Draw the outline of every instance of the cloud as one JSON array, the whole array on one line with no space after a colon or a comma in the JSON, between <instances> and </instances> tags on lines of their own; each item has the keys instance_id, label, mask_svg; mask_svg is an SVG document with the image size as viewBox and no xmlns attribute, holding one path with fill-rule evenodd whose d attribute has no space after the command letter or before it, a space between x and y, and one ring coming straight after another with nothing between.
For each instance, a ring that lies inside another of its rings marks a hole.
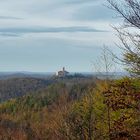
<instances>
[{"instance_id":1,"label":"cloud","mask_svg":"<svg viewBox=\"0 0 140 140\"><path fill-rule=\"evenodd\" d=\"M77 12L77 7L82 7L80 6L85 7L88 5L95 5L100 4L100 3L105 0L52 0L54 1L41 0L41 2L37 0L27 0L21 1L17 0L13 0L11 4L11 1L9 0L5 0L1 2L0 3L0 8L2 12L0 12L1 13L7 15L15 15L15 16L28 18L29 17L36 17L51 18L55 18L56 20L57 16L59 19L67 19L72 16L70 15Z\"/></svg>"},{"instance_id":2,"label":"cloud","mask_svg":"<svg viewBox=\"0 0 140 140\"><path fill-rule=\"evenodd\" d=\"M74 5L77 4L81 4L92 3L96 3L102 0L60 0L59 3L63 4L61 3L66 4L70 4Z\"/></svg>"},{"instance_id":3,"label":"cloud","mask_svg":"<svg viewBox=\"0 0 140 140\"><path fill-rule=\"evenodd\" d=\"M0 16L0 19L12 19L17 20L21 20L23 18L9 16Z\"/></svg>"},{"instance_id":4,"label":"cloud","mask_svg":"<svg viewBox=\"0 0 140 140\"><path fill-rule=\"evenodd\" d=\"M16 33L7 33L9 32L3 33L4 32L0 33L0 36L9 37L19 37L20 35Z\"/></svg>"},{"instance_id":5,"label":"cloud","mask_svg":"<svg viewBox=\"0 0 140 140\"><path fill-rule=\"evenodd\" d=\"M22 28L19 27L15 28L17 27L11 28L0 28L0 35L7 36L19 36L19 34L37 33L59 33L66 32L64 33L80 32L108 32L104 30L100 30L84 26L71 26L69 27L22 27L24 28L20 27Z\"/></svg>"},{"instance_id":6,"label":"cloud","mask_svg":"<svg viewBox=\"0 0 140 140\"><path fill-rule=\"evenodd\" d=\"M106 21L112 21L115 14L113 13L115 12L113 12L104 5L108 5L107 4L103 2L102 4L101 2L96 5L93 4L95 3L93 3L89 5L85 5L78 8L77 9L73 15L72 17L74 20L87 21L99 21L97 20Z\"/></svg>"}]
</instances>

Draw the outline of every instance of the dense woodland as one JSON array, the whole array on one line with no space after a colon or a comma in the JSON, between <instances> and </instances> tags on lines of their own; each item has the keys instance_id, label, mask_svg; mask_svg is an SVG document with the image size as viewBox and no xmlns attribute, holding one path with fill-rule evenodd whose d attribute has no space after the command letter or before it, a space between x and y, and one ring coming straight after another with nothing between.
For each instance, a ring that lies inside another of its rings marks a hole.
<instances>
[{"instance_id":1,"label":"dense woodland","mask_svg":"<svg viewBox=\"0 0 140 140\"><path fill-rule=\"evenodd\" d=\"M40 79L30 78L9 78L11 79L0 80L0 102L2 102L9 99L22 96L26 94L28 92L30 92L38 90L43 88L47 86L50 82L49 80Z\"/></svg>"},{"instance_id":2,"label":"dense woodland","mask_svg":"<svg viewBox=\"0 0 140 140\"><path fill-rule=\"evenodd\" d=\"M37 92L33 92L25 96L10 100L5 102L0 105L0 139L3 140L9 139L8 140L14 139L17 140L40 140L44 139L55 140L55 139L62 140L70 139L75 140L81 139L85 140L92 139L98 140L107 139L122 139L120 138L139 139L140 137L139 133L140 131L140 106L139 102L140 98L140 80L138 79L125 78L118 80L112 80L107 82L106 80L82 80L78 83L73 83L67 79L67 82L63 80L59 80L59 82L50 85L44 89L40 90Z\"/></svg>"},{"instance_id":3,"label":"dense woodland","mask_svg":"<svg viewBox=\"0 0 140 140\"><path fill-rule=\"evenodd\" d=\"M118 79L109 78L101 79L91 77L70 77L58 78L52 77L51 81L47 81L36 79L13 79L0 81L0 96L1 100L0 109L0 140L140 140L140 46L139 40L140 38L139 32L140 26L140 2L137 0L124 0L120 1L116 0L108 0L110 8L116 11L123 20L121 27L113 27L117 32L122 45L118 47L122 48L122 58L118 58L115 54L110 51L116 61L121 63L130 74L131 76ZM106 56L104 57L105 66L105 70L108 74L109 72L110 63L107 62ZM134 30L130 29L134 28Z\"/></svg>"}]
</instances>

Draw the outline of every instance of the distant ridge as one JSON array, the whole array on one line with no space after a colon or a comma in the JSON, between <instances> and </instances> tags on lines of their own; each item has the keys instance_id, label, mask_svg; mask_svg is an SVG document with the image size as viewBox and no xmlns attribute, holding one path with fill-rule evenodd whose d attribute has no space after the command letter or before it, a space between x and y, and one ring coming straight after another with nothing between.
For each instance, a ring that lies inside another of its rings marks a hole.
<instances>
[{"instance_id":1,"label":"distant ridge","mask_svg":"<svg viewBox=\"0 0 140 140\"><path fill-rule=\"evenodd\" d=\"M53 76L54 74L55 76L55 72L30 72L23 71L19 72L0 72L0 80L12 78L29 78L27 77L34 78L40 78L47 79ZM104 77L108 75L108 76L112 76L120 78L124 76L128 76L130 75L126 72L112 72L108 73L102 72L70 72L69 75L82 74L80 75L87 76L91 76L100 77Z\"/></svg>"}]
</instances>

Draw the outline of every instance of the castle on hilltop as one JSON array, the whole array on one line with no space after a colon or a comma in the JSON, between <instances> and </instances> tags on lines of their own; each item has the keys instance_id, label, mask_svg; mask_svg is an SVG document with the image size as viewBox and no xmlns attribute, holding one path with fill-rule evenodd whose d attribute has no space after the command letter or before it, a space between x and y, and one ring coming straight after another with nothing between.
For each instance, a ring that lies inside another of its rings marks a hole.
<instances>
[{"instance_id":1,"label":"castle on hilltop","mask_svg":"<svg viewBox=\"0 0 140 140\"><path fill-rule=\"evenodd\" d=\"M69 72L65 70L65 68L64 66L62 70L57 72L56 75L56 76L60 77L64 77L68 76Z\"/></svg>"}]
</instances>

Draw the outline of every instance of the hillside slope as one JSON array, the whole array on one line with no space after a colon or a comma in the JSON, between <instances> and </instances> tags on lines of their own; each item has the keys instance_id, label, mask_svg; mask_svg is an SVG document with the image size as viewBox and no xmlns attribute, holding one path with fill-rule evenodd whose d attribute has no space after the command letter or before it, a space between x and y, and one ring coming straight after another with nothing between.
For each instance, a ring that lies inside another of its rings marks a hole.
<instances>
[{"instance_id":1,"label":"hillside slope","mask_svg":"<svg viewBox=\"0 0 140 140\"><path fill-rule=\"evenodd\" d=\"M12 98L19 97L20 97L30 92L36 91L40 89L45 88L49 83L49 81L41 79L33 78L11 78L13 79L0 80L0 102L2 102Z\"/></svg>"}]
</instances>

